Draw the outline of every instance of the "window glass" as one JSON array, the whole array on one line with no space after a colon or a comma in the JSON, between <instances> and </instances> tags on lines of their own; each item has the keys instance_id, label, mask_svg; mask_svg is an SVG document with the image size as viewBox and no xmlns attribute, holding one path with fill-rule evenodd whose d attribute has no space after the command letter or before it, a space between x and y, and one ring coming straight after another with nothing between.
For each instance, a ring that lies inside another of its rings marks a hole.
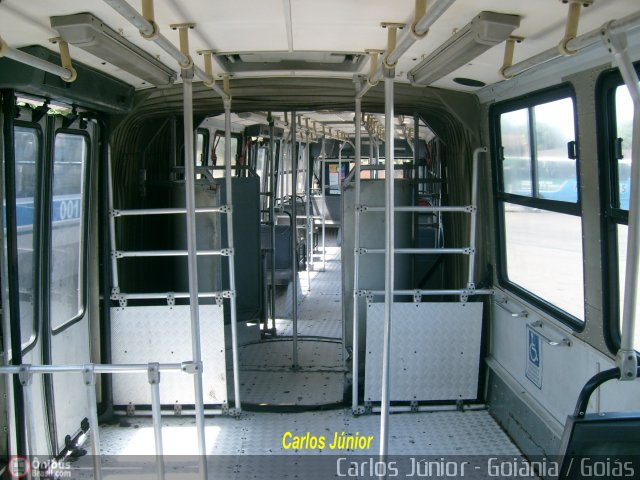
<instances>
[{"instance_id":1,"label":"window glass","mask_svg":"<svg viewBox=\"0 0 640 480\"><path fill-rule=\"evenodd\" d=\"M195 166L198 167L208 164L207 159L207 148L208 131L200 129L196 132L194 148L195 146ZM195 179L200 179L204 176L200 173L196 173Z\"/></svg>"},{"instance_id":2,"label":"window glass","mask_svg":"<svg viewBox=\"0 0 640 480\"><path fill-rule=\"evenodd\" d=\"M196 133L195 150L195 166L201 166L205 164L205 134L201 132Z\"/></svg>"},{"instance_id":3,"label":"window glass","mask_svg":"<svg viewBox=\"0 0 640 480\"><path fill-rule=\"evenodd\" d=\"M506 264L508 279L542 299L558 307L580 320L584 320L583 266L582 255L582 234L580 217L506 203L504 207Z\"/></svg>"},{"instance_id":4,"label":"window glass","mask_svg":"<svg viewBox=\"0 0 640 480\"><path fill-rule=\"evenodd\" d=\"M502 164L502 192L516 195L576 203L578 199L576 160L569 158L569 143L575 141L574 111L572 98L564 98L517 110L506 112L500 115L501 142L503 159ZM534 142L533 149L531 143L533 137Z\"/></svg>"},{"instance_id":5,"label":"window glass","mask_svg":"<svg viewBox=\"0 0 640 480\"><path fill-rule=\"evenodd\" d=\"M620 224L617 227L617 236L618 240L617 244L618 248L618 276L619 286L618 290L619 294L619 309L620 325L622 325L622 321L624 306L624 298L625 278L627 254L627 246L628 226ZM636 318L636 325L634 343L635 350L640 351L640 329L638 326L638 321ZM640 297L635 300L640 303Z\"/></svg>"},{"instance_id":6,"label":"window glass","mask_svg":"<svg viewBox=\"0 0 640 480\"><path fill-rule=\"evenodd\" d=\"M265 147L261 147L257 149L256 162L256 172L257 174L262 180L267 172L267 165L268 149Z\"/></svg>"},{"instance_id":7,"label":"window glass","mask_svg":"<svg viewBox=\"0 0 640 480\"><path fill-rule=\"evenodd\" d=\"M576 161L568 157L568 143L575 140L573 101L569 97L559 100L535 106L533 110L535 120L536 156L536 167L538 194L540 198L571 202L577 202Z\"/></svg>"},{"instance_id":8,"label":"window glass","mask_svg":"<svg viewBox=\"0 0 640 480\"><path fill-rule=\"evenodd\" d=\"M82 313L84 308L83 299L83 242L84 224L82 212L84 211L84 182L86 165L88 160L88 139L83 135L67 133L60 133L55 136L54 153L53 191L51 218L52 222L51 243L51 274L50 283L52 328L56 330Z\"/></svg>"},{"instance_id":9,"label":"window glass","mask_svg":"<svg viewBox=\"0 0 640 480\"><path fill-rule=\"evenodd\" d=\"M528 109L522 109L502 114L500 118L501 138L504 159L502 163L503 187L505 193L532 196L530 143L529 130L529 116Z\"/></svg>"},{"instance_id":10,"label":"window glass","mask_svg":"<svg viewBox=\"0 0 640 480\"><path fill-rule=\"evenodd\" d=\"M212 152L212 164L219 167L225 167L225 147L226 139L223 134L220 136L216 136L216 142ZM238 140L236 137L231 137L231 163L232 167L236 165ZM213 176L217 178L225 177L224 170L213 170Z\"/></svg>"},{"instance_id":11,"label":"window glass","mask_svg":"<svg viewBox=\"0 0 640 480\"><path fill-rule=\"evenodd\" d=\"M622 209L629 210L630 182L631 156L633 117L633 104L628 89L624 84L616 88L615 98L617 141L620 145L620 149L619 153L621 157L617 160L618 194L619 204L616 206Z\"/></svg>"},{"instance_id":12,"label":"window glass","mask_svg":"<svg viewBox=\"0 0 640 480\"><path fill-rule=\"evenodd\" d=\"M40 154L40 137L36 129L27 127L16 126L14 130L15 162L16 214L18 261L18 281L22 345L27 346L35 335L35 303L34 294L35 272L35 260L34 253L36 249L34 230L34 216L36 196L37 165Z\"/></svg>"}]
</instances>

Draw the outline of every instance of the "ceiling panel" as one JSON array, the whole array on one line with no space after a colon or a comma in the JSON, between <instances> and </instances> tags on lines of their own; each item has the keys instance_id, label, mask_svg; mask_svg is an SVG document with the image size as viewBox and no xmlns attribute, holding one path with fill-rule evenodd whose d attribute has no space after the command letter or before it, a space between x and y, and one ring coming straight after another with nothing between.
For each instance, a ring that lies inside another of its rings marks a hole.
<instances>
[{"instance_id":1,"label":"ceiling panel","mask_svg":"<svg viewBox=\"0 0 640 480\"><path fill-rule=\"evenodd\" d=\"M387 32L380 25L382 21L405 23L413 16L414 6L414 0L398 0L394 1L382 0L332 0L319 2L314 0L291 0L293 24L293 38L294 48L304 50L360 51L367 49L382 49L386 47L387 39Z\"/></svg>"},{"instance_id":2,"label":"ceiling panel","mask_svg":"<svg viewBox=\"0 0 640 480\"><path fill-rule=\"evenodd\" d=\"M191 42L193 49L212 49L225 52L273 50L286 50L288 46L284 9L282 0L271 0L197 1L172 0L164 2L156 2L156 14L162 29L173 23L192 22L196 23Z\"/></svg>"},{"instance_id":3,"label":"ceiling panel","mask_svg":"<svg viewBox=\"0 0 640 480\"><path fill-rule=\"evenodd\" d=\"M414 0L189 0L155 0L156 19L164 35L178 46L178 34L168 28L171 23L194 22L198 25L190 34L191 53L197 65L203 66L202 59L195 54L196 50L209 49L226 52L286 51L291 43L295 51L331 51L356 52L371 48L385 48L387 32L379 26L382 21L408 22L414 14ZM515 62L556 46L563 34L568 7L558 0L515 1L511 0L457 0L431 28L426 38L420 40L400 59L396 71L398 81L406 81L407 72L481 11L485 10L522 15L521 26L513 33L526 39L516 47ZM1 0L0 5L0 35L12 48L38 44L56 50L47 40L57 34L49 25L49 16L91 12L129 40L177 71L177 63L154 44L143 39L134 27L102 0ZM434 86L464 90L470 89L451 82L457 75L492 83L500 81L498 70L502 63L504 45L498 45L452 74L436 82ZM594 6L582 9L579 34L597 28L607 21L623 17L640 9L639 0L595 0ZM138 88L148 87L144 82L71 45L71 54L74 59L123 79ZM337 72L325 71L306 72L287 71L277 72L277 76L346 76ZM273 76L273 71L258 72L241 76ZM140 0L128 0L133 8L140 10ZM220 67L214 64L214 72L221 73Z\"/></svg>"}]
</instances>

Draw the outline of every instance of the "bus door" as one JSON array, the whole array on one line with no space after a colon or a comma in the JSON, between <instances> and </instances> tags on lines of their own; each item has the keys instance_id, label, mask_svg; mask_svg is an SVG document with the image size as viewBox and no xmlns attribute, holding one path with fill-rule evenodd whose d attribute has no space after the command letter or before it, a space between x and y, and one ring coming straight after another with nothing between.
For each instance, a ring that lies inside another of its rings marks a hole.
<instances>
[{"instance_id":1,"label":"bus door","mask_svg":"<svg viewBox=\"0 0 640 480\"><path fill-rule=\"evenodd\" d=\"M4 103L16 101L16 113L12 122L14 158L5 157L4 173L6 183L13 182L14 190L5 188L4 231L7 266L13 262L18 268L3 268L1 283L18 292L6 291L8 303L17 298L23 364L82 364L90 362L90 340L88 323L87 264L89 189L89 175L95 124L85 120L71 109L52 107L43 101L24 100L5 93ZM78 431L86 410L86 388L79 373L59 374L33 376L33 410L36 416L36 443L32 452L39 454L57 454L65 447L65 436ZM16 229L9 232L7 215L14 216ZM9 248L9 235L17 248ZM13 319L11 328L18 329ZM9 282L9 274L17 278ZM8 119L6 105L4 121ZM5 207L14 204L16 210Z\"/></svg>"},{"instance_id":2,"label":"bus door","mask_svg":"<svg viewBox=\"0 0 640 480\"><path fill-rule=\"evenodd\" d=\"M91 203L91 192L95 192L97 188L90 188L92 159L97 158L96 123L80 119L56 118L52 143L51 167L49 173L51 191L46 202L50 212L47 225L49 260L45 280L45 290L48 294L48 311L44 312L46 331L50 344L48 361L53 365L91 363L89 316L98 314L97 305L90 305L88 293L89 275L96 275L96 268L89 268L88 252L91 239L98 235L90 235L89 211ZM52 396L49 400L55 420L55 433L58 453L64 445L65 436L78 430L87 409L86 387L81 376L77 374L58 374L52 377Z\"/></svg>"}]
</instances>

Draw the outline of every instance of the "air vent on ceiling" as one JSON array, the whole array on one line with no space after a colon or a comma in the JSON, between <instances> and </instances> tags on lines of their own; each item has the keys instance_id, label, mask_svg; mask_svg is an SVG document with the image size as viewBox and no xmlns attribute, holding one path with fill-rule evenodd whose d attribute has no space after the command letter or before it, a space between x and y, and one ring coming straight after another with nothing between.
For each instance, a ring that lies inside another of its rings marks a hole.
<instances>
[{"instance_id":1,"label":"air vent on ceiling","mask_svg":"<svg viewBox=\"0 0 640 480\"><path fill-rule=\"evenodd\" d=\"M359 53L312 52L298 51L290 52L286 51L279 52L252 52L218 53L214 57L225 71L232 74L261 71L282 71L286 70L315 71L325 71L355 73L359 71L366 60L366 55Z\"/></svg>"}]
</instances>

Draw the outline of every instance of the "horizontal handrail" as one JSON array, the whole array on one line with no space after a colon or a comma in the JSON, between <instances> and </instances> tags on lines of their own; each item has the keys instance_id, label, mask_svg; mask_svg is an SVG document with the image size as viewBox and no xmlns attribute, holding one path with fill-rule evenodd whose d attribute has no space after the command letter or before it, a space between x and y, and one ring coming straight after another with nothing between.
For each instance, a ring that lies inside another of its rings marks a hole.
<instances>
[{"instance_id":1,"label":"horizontal handrail","mask_svg":"<svg viewBox=\"0 0 640 480\"><path fill-rule=\"evenodd\" d=\"M92 364L50 365L22 364L24 365L10 365L0 366L0 374L20 374L26 372L33 374L79 373L91 371L101 374L128 373L145 373L156 365L159 371L180 371L188 373L195 373L195 363L190 361L180 362L182 363L138 364Z\"/></svg>"},{"instance_id":2,"label":"horizontal handrail","mask_svg":"<svg viewBox=\"0 0 640 480\"><path fill-rule=\"evenodd\" d=\"M513 311L507 306L508 300L506 299L500 299L496 298L495 303L501 308L511 315L511 317L516 318L524 318L528 317L528 312L524 309L517 311Z\"/></svg>"},{"instance_id":3,"label":"horizontal handrail","mask_svg":"<svg viewBox=\"0 0 640 480\"><path fill-rule=\"evenodd\" d=\"M469 255L475 252L467 246L466 248L394 248L394 254L462 254ZM363 247L354 249L356 254L383 254L387 251L383 248L370 248Z\"/></svg>"},{"instance_id":4,"label":"horizontal handrail","mask_svg":"<svg viewBox=\"0 0 640 480\"><path fill-rule=\"evenodd\" d=\"M557 339L552 338L543 331L544 323L540 320L539 320L527 325L529 326L529 328L539 335L549 346L565 346L569 347L572 345L570 339L562 331L561 338Z\"/></svg>"},{"instance_id":5,"label":"horizontal handrail","mask_svg":"<svg viewBox=\"0 0 640 480\"><path fill-rule=\"evenodd\" d=\"M150 209L129 209L127 210L117 209L112 210L108 213L113 217L134 216L174 214L186 214L187 212L186 208L154 208ZM233 208L229 205L221 205L223 206L209 207L200 207L195 209L195 213L229 213Z\"/></svg>"},{"instance_id":6,"label":"horizontal handrail","mask_svg":"<svg viewBox=\"0 0 640 480\"><path fill-rule=\"evenodd\" d=\"M168 250L140 251L125 251L117 250L112 252L112 254L116 259L123 258L156 257L188 256L188 250ZM232 252L230 249L223 249L221 250L200 250L195 253L199 256L230 256Z\"/></svg>"},{"instance_id":7,"label":"horizontal handrail","mask_svg":"<svg viewBox=\"0 0 640 480\"><path fill-rule=\"evenodd\" d=\"M54 75L67 79L72 78L74 74L70 69L54 64L43 59L14 48L10 46L0 38L0 57L4 57L9 58L15 61L35 68Z\"/></svg>"},{"instance_id":8,"label":"horizontal handrail","mask_svg":"<svg viewBox=\"0 0 640 480\"><path fill-rule=\"evenodd\" d=\"M636 12L621 19L613 21L603 26L581 35L567 42L566 48L570 51L577 52L597 43L602 42L602 33L604 28L614 33L628 31L640 28L640 12ZM557 46L549 49L513 65L505 69L504 75L510 78L516 76L544 63L554 60L562 56Z\"/></svg>"},{"instance_id":9,"label":"horizontal handrail","mask_svg":"<svg viewBox=\"0 0 640 480\"><path fill-rule=\"evenodd\" d=\"M493 289L454 289L432 290L417 290L393 290L392 295L401 295L440 296L446 296L450 295L454 296L465 295L469 296L474 295L492 295L495 293ZM385 294L385 290L365 290L358 292L364 296L368 294L373 295L378 295L380 296Z\"/></svg>"},{"instance_id":10,"label":"horizontal handrail","mask_svg":"<svg viewBox=\"0 0 640 480\"><path fill-rule=\"evenodd\" d=\"M177 299L185 299L190 297L189 292L178 292L156 293L129 293L119 292L111 297L114 300L122 299L127 300L143 300L166 299L172 298ZM198 292L198 298L228 298L232 295L232 291L221 291L219 292Z\"/></svg>"},{"instance_id":11,"label":"horizontal handrail","mask_svg":"<svg viewBox=\"0 0 640 480\"><path fill-rule=\"evenodd\" d=\"M441 212L445 213L448 212L471 213L474 211L474 207L470 205L466 206L398 206L394 207L394 212L411 212L434 213ZM355 209L358 209L361 213L372 212L382 212L386 211L386 207L382 206L377 206L361 205Z\"/></svg>"}]
</instances>

